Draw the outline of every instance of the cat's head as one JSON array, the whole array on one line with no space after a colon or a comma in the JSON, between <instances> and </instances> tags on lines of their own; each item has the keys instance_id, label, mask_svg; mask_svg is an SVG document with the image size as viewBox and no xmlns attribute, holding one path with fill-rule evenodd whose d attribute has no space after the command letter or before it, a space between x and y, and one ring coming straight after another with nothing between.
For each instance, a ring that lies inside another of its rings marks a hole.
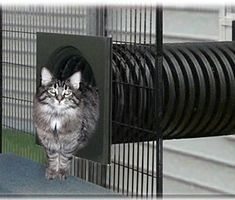
<instances>
[{"instance_id":1,"label":"cat's head","mask_svg":"<svg viewBox=\"0 0 235 200\"><path fill-rule=\"evenodd\" d=\"M81 72L76 72L67 79L67 80L63 81L57 80L52 74L46 67L42 67L41 72L41 91L39 95L38 93L38 98L42 103L47 104L53 107L62 108L66 108L73 107L73 108L79 105L78 90L80 88L81 78Z\"/></svg>"}]
</instances>

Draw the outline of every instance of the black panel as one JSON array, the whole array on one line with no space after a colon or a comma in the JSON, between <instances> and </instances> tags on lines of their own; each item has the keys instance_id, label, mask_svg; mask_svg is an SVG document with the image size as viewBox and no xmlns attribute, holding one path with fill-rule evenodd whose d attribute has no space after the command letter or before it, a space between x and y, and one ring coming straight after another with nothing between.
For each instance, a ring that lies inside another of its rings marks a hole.
<instances>
[{"instance_id":1,"label":"black panel","mask_svg":"<svg viewBox=\"0 0 235 200\"><path fill-rule=\"evenodd\" d=\"M111 87L111 67L110 63L111 59L111 38L99 37L94 37L71 35L41 33L37 33L37 85L40 85L40 70L42 66L48 67L54 75L56 77L63 80L67 78L76 71L81 70L82 74L83 80L92 85L97 87L98 89L100 101L100 116L94 136L90 140L87 146L78 152L79 157L106 164L110 162L110 147L111 131L110 127L111 119L111 107L110 103Z\"/></svg>"}]
</instances>

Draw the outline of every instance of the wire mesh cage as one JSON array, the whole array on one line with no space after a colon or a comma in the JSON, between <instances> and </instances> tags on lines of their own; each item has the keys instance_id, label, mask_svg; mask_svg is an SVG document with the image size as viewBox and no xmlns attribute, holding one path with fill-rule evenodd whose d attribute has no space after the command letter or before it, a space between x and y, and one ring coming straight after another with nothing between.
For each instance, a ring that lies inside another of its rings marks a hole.
<instances>
[{"instance_id":1,"label":"wire mesh cage","mask_svg":"<svg viewBox=\"0 0 235 200\"><path fill-rule=\"evenodd\" d=\"M71 174L128 196L161 196L163 191L163 178L162 139L188 138L223 135L234 133L234 112L235 107L233 103L235 96L234 90L235 84L234 79L235 53L234 42L214 42L174 44L162 44L162 8L154 6L130 7L114 7L56 6L27 6L23 7L11 6L3 6L2 11L2 122L2 152L13 152L41 163L45 163L46 157L42 147L35 143L35 130L32 118L33 95L36 91L36 83L37 32L74 35L112 37L112 92L110 96L112 104L112 118L110 122L112 128L111 163L107 165L73 156Z\"/></svg>"},{"instance_id":2,"label":"wire mesh cage","mask_svg":"<svg viewBox=\"0 0 235 200\"><path fill-rule=\"evenodd\" d=\"M121 53L120 49L129 47L133 53L138 53L135 47L139 44L152 44L151 48L155 48L156 38L156 20L161 20L161 15L157 16L156 7L90 7L68 6L61 7L41 6L27 6L23 7L11 6L10 7L4 6L2 9L2 31L3 45L2 58L3 96L2 100L3 108L2 120L3 144L3 152L13 152L19 155L27 157L42 163L44 163L46 158L41 146L35 145L35 131L32 119L32 114L33 96L36 90L36 33L40 32L57 33L79 35L112 36L113 40L113 47L116 51L113 55L113 83L114 92L122 90L122 94L137 90L141 90L141 95L153 95L153 81L151 87L148 83L148 80L143 80L142 75L144 71L146 63L142 61L141 69L137 69L137 62L132 65L136 67L134 76L129 77L131 71L123 60L120 60ZM144 127L140 122L141 108L137 111L138 101L134 101L135 105L131 105L131 101L136 97L127 95L122 97L116 102L113 101L113 117L112 124L117 136L120 132L125 133L118 137L114 137L111 152L111 159L112 161L110 165L104 165L76 157L73 158L71 171L73 175L124 194L129 195L156 195L158 189L162 190L157 182L157 176L159 177L158 181L161 181L161 168L157 171L157 167L161 167L160 163L156 164L157 158L162 152L157 151L159 145L159 140L150 141L150 138L141 139L140 136L150 132L154 135L154 126L150 130ZM124 100L129 102L128 105L124 106L122 111L115 110L119 104L123 104ZM129 137L124 136L129 132L133 132ZM153 66L158 59L155 55ZM161 27L158 31L161 40ZM120 115L121 112L126 113L125 117ZM139 130L143 133L138 135ZM136 62L134 59L129 62ZM131 111L135 108L135 112ZM153 118L156 119L154 114Z\"/></svg>"}]
</instances>

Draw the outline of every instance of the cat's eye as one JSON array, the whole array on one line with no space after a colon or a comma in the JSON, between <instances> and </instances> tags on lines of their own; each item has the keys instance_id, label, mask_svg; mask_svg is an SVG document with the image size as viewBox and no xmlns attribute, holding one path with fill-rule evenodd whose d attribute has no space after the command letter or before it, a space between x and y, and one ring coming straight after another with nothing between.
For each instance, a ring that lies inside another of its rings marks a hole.
<instances>
[{"instance_id":1,"label":"cat's eye","mask_svg":"<svg viewBox=\"0 0 235 200\"><path fill-rule=\"evenodd\" d=\"M55 96L56 92L57 91L53 88L51 88L47 91L52 95Z\"/></svg>"},{"instance_id":2,"label":"cat's eye","mask_svg":"<svg viewBox=\"0 0 235 200\"><path fill-rule=\"evenodd\" d=\"M72 91L66 90L64 91L64 95L68 97L69 96L72 94Z\"/></svg>"}]
</instances>

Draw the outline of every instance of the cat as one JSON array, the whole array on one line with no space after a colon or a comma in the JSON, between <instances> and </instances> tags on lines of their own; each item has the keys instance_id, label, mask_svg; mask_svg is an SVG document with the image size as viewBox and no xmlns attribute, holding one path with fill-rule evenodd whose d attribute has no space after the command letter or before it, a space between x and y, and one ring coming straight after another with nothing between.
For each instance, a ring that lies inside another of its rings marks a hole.
<instances>
[{"instance_id":1,"label":"cat","mask_svg":"<svg viewBox=\"0 0 235 200\"><path fill-rule=\"evenodd\" d=\"M87 145L95 130L99 116L99 100L98 91L96 87L91 86L82 80L82 75L80 71L77 71L66 80L62 81L55 78L52 74L46 67L41 67L41 82L37 89L34 99L33 116L37 134L39 141L45 149L48 159L45 177L50 180L57 178L64 181L69 175L72 156L79 150Z\"/></svg>"}]
</instances>

